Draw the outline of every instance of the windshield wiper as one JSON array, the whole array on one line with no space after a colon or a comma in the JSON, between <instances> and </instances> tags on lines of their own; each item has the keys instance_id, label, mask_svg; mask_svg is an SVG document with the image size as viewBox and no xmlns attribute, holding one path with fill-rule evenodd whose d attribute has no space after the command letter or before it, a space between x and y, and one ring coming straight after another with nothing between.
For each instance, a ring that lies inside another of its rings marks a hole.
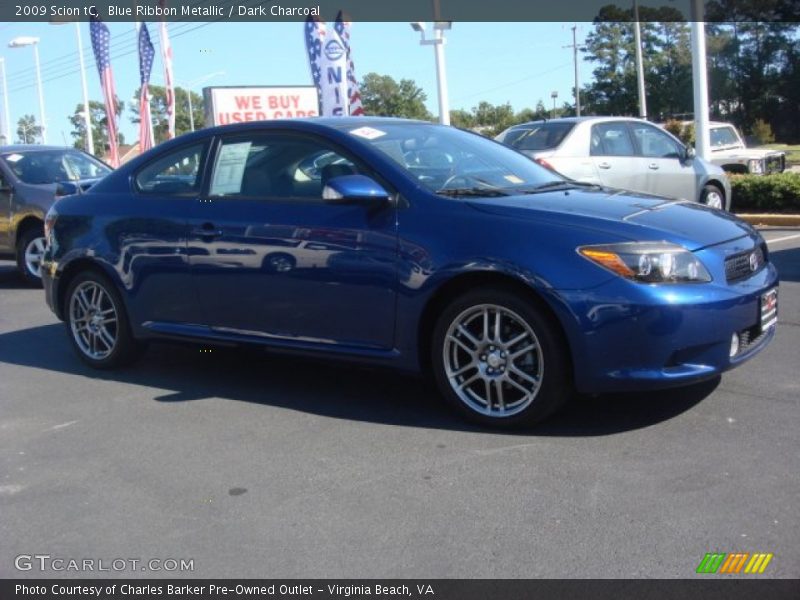
<instances>
[{"instance_id":1,"label":"windshield wiper","mask_svg":"<svg viewBox=\"0 0 800 600\"><path fill-rule=\"evenodd\" d=\"M435 193L439 195L455 197L463 196L488 197L509 196L510 192L498 188L484 187L475 186L477 187L461 188L447 188L436 190Z\"/></svg>"},{"instance_id":2,"label":"windshield wiper","mask_svg":"<svg viewBox=\"0 0 800 600\"><path fill-rule=\"evenodd\" d=\"M532 194L541 193L549 191L556 191L564 189L585 188L591 188L600 189L603 187L597 184L583 182L562 180L564 181L551 181L531 188L515 190L519 193L526 194Z\"/></svg>"}]
</instances>

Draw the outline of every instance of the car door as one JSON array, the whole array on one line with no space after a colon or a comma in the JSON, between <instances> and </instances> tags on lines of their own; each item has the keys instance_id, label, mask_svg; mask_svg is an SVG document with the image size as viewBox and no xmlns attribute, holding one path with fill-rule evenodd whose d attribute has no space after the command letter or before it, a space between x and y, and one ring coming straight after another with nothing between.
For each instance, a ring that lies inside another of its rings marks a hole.
<instances>
[{"instance_id":1,"label":"car door","mask_svg":"<svg viewBox=\"0 0 800 600\"><path fill-rule=\"evenodd\" d=\"M645 177L641 158L637 156L636 149L625 121L609 121L595 123L591 126L590 137L590 154L599 181L603 185L614 188L635 191L645 191Z\"/></svg>"},{"instance_id":2,"label":"car door","mask_svg":"<svg viewBox=\"0 0 800 600\"><path fill-rule=\"evenodd\" d=\"M393 344L397 269L397 237L395 208L387 203L374 205L338 204L322 201L322 189L326 180L337 175L369 172L352 157L317 136L265 131L250 134L224 136L218 141L216 155L205 196L196 203L190 223L189 251L194 283L208 326L235 334L263 336L288 341L391 348Z\"/></svg>"},{"instance_id":3,"label":"car door","mask_svg":"<svg viewBox=\"0 0 800 600\"><path fill-rule=\"evenodd\" d=\"M649 124L637 121L631 121L630 126L638 151L645 165L645 191L654 194L671 198L695 200L700 196L697 187L698 178L692 161L683 161L685 151L683 145L663 130Z\"/></svg>"},{"instance_id":4,"label":"car door","mask_svg":"<svg viewBox=\"0 0 800 600\"><path fill-rule=\"evenodd\" d=\"M9 176L5 172L4 166L0 163L0 252L10 252L13 250L10 246L11 242L10 231L12 194L13 192Z\"/></svg>"}]
</instances>

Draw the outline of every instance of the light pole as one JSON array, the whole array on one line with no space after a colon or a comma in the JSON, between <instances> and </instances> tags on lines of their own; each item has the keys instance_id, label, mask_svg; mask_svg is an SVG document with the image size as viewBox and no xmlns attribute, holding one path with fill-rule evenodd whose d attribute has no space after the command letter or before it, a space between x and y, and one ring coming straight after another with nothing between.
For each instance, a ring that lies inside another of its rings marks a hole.
<instances>
[{"instance_id":1,"label":"light pole","mask_svg":"<svg viewBox=\"0 0 800 600\"><path fill-rule=\"evenodd\" d=\"M434 39L426 39L425 34L425 22L410 22L411 28L420 33L420 45L433 45L435 50L436 69L439 110L439 122L444 125L450 125L449 102L445 68L445 62L444 45L446 42L444 35L444 31L451 29L452 23L448 21L436 21L434 24Z\"/></svg>"},{"instance_id":2,"label":"light pole","mask_svg":"<svg viewBox=\"0 0 800 600\"><path fill-rule=\"evenodd\" d=\"M193 114L193 108L191 94L192 96L192 87L218 76L225 75L225 71L219 71L207 74L195 79L190 82L184 82L183 85L187 93L190 124L190 128L193 133L195 130L195 124Z\"/></svg>"},{"instance_id":3,"label":"light pole","mask_svg":"<svg viewBox=\"0 0 800 600\"><path fill-rule=\"evenodd\" d=\"M5 143L11 143L12 138L10 116L9 99L8 94L5 65L5 59L0 56L0 68L2 68L3 101L4 107L4 125L3 134L6 139Z\"/></svg>"},{"instance_id":4,"label":"light pole","mask_svg":"<svg viewBox=\"0 0 800 600\"><path fill-rule=\"evenodd\" d=\"M635 54L637 74L637 80L640 118L647 119L647 113L643 64L641 36L641 29L639 19L639 13L638 0L634 0L634 20Z\"/></svg>"},{"instance_id":5,"label":"light pole","mask_svg":"<svg viewBox=\"0 0 800 600\"><path fill-rule=\"evenodd\" d=\"M75 22L75 27L78 51L84 109L83 113L86 133L85 138L85 149L87 153L94 154L93 133L91 118L84 58L82 46L82 39L79 22ZM67 21L51 21L50 25L60 25L67 24Z\"/></svg>"},{"instance_id":6,"label":"light pole","mask_svg":"<svg viewBox=\"0 0 800 600\"><path fill-rule=\"evenodd\" d=\"M571 28L573 36L573 43L563 48L571 48L573 51L574 73L574 92L576 111L576 116L580 118L581 114L580 94L579 85L579 72L578 53L579 47L577 43L577 25L575 25Z\"/></svg>"},{"instance_id":7,"label":"light pole","mask_svg":"<svg viewBox=\"0 0 800 600\"><path fill-rule=\"evenodd\" d=\"M708 94L706 51L704 17L704 9L703 2L698 0L691 0L691 36L694 110L695 126L695 147L697 155L706 160L710 159L709 103Z\"/></svg>"},{"instance_id":8,"label":"light pole","mask_svg":"<svg viewBox=\"0 0 800 600\"><path fill-rule=\"evenodd\" d=\"M551 93L551 97L553 101L553 108L551 118L555 120L556 110L556 100L558 96L558 92L556 91L552 91Z\"/></svg>"},{"instance_id":9,"label":"light pole","mask_svg":"<svg viewBox=\"0 0 800 600\"><path fill-rule=\"evenodd\" d=\"M41 139L43 144L47 144L46 129L46 123L42 83L38 48L39 38L26 36L20 36L11 40L8 45L11 48L19 48L29 46L33 46L38 90L41 125Z\"/></svg>"}]
</instances>

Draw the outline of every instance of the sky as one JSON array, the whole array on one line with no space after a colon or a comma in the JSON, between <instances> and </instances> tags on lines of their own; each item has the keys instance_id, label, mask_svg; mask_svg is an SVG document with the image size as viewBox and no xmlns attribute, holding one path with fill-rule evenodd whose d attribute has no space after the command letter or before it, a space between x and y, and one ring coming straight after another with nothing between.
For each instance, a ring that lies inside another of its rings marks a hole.
<instances>
[{"instance_id":1,"label":"sky","mask_svg":"<svg viewBox=\"0 0 800 600\"><path fill-rule=\"evenodd\" d=\"M574 76L571 23L455 23L446 36L446 69L451 109L470 109L485 100L493 104L510 102L515 110L532 107L541 99L547 107L552 107L551 92L558 92L558 105L571 100ZM273 86L312 85L304 43L303 23L206 23L176 22L169 25L174 57L174 78L182 88L189 82L197 93L206 85L268 85ZM48 143L72 145L70 116L82 100L75 23L57 26L44 23L0 23L0 54L6 65L10 119L15 141L17 120L25 114L39 115L33 48L8 48L8 41L18 36L38 36L43 84ZM419 35L406 23L356 23L352 25L351 44L357 79L369 72L414 80L427 93L427 108L435 115L438 111L434 48L420 45ZM107 23L111 33L111 56L118 96L127 103L119 126L128 144L137 138L137 127L130 122L132 113L127 106L139 85L138 62L133 23ZM90 99L102 101L98 76L90 46L88 23L80 23ZM158 44L157 24L148 24L157 55L150 83L163 85L163 71ZM591 81L591 64L580 61L580 85ZM591 23L578 23L578 44L591 31ZM214 77L201 81L207 75L216 73Z\"/></svg>"}]
</instances>

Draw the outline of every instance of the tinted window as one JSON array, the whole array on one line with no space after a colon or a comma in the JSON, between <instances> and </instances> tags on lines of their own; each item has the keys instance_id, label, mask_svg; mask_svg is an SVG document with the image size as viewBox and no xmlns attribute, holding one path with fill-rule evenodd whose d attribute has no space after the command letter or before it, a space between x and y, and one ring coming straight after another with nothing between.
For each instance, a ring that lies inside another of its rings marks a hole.
<instances>
[{"instance_id":1,"label":"tinted window","mask_svg":"<svg viewBox=\"0 0 800 600\"><path fill-rule=\"evenodd\" d=\"M639 146L642 156L656 158L678 158L681 154L681 146L670 136L658 128L648 125L640 123L632 123L632 130Z\"/></svg>"},{"instance_id":2,"label":"tinted window","mask_svg":"<svg viewBox=\"0 0 800 600\"><path fill-rule=\"evenodd\" d=\"M65 150L50 150L42 151L14 152L3 154L2 158L10 169L23 182L29 184L51 184L63 181L74 181L84 179L93 179L102 177L109 173L110 169L92 157L79 151Z\"/></svg>"},{"instance_id":3,"label":"tinted window","mask_svg":"<svg viewBox=\"0 0 800 600\"><path fill-rule=\"evenodd\" d=\"M550 122L546 123L530 125L524 128L512 129L508 130L502 142L516 149L521 150L536 151L553 149L559 146L563 141L567 135L574 127L574 123L559 123Z\"/></svg>"},{"instance_id":4,"label":"tinted window","mask_svg":"<svg viewBox=\"0 0 800 600\"><path fill-rule=\"evenodd\" d=\"M611 122L592 125L591 142L591 155L596 156L635 156L635 150L627 130L627 125L623 122Z\"/></svg>"},{"instance_id":5,"label":"tinted window","mask_svg":"<svg viewBox=\"0 0 800 600\"><path fill-rule=\"evenodd\" d=\"M739 145L740 143L735 131L730 127L721 127L719 128L714 128L710 130L710 143L712 147Z\"/></svg>"},{"instance_id":6,"label":"tinted window","mask_svg":"<svg viewBox=\"0 0 800 600\"><path fill-rule=\"evenodd\" d=\"M201 168L204 151L204 144L199 143L162 155L140 169L135 179L138 190L142 192L170 195L193 195L199 192L201 181Z\"/></svg>"},{"instance_id":7,"label":"tinted window","mask_svg":"<svg viewBox=\"0 0 800 600\"><path fill-rule=\"evenodd\" d=\"M261 134L254 136L229 138L224 140L217 154L209 194L215 196L241 196L245 197L321 199L323 185L329 178L359 172L353 161L318 140L296 136Z\"/></svg>"}]
</instances>

